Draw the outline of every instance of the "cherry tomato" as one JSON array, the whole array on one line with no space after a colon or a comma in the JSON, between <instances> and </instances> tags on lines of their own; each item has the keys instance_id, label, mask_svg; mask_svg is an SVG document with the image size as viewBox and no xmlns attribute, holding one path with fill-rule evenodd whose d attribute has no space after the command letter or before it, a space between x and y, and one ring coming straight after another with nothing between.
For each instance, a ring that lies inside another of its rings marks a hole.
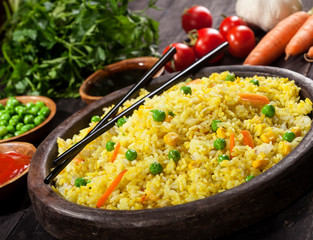
<instances>
[{"instance_id":1,"label":"cherry tomato","mask_svg":"<svg viewBox=\"0 0 313 240\"><path fill-rule=\"evenodd\" d=\"M231 16L224 18L220 25L219 30L223 37L226 39L228 31L232 28L236 26L243 25L247 26L246 22L244 20L237 16Z\"/></svg>"},{"instance_id":2,"label":"cherry tomato","mask_svg":"<svg viewBox=\"0 0 313 240\"><path fill-rule=\"evenodd\" d=\"M198 35L198 36L197 40L194 46L194 50L197 58L201 58L202 57L214 49L225 41L221 34L220 34L218 30L211 28L204 28L197 31ZM222 58L223 55L219 55L221 56L216 57L211 63L215 62Z\"/></svg>"},{"instance_id":3,"label":"cherry tomato","mask_svg":"<svg viewBox=\"0 0 313 240\"><path fill-rule=\"evenodd\" d=\"M181 17L183 30L184 29L187 34L189 31L194 29L198 30L199 29L208 27L212 27L212 16L209 10L205 7L197 5L185 10Z\"/></svg>"},{"instance_id":4,"label":"cherry tomato","mask_svg":"<svg viewBox=\"0 0 313 240\"><path fill-rule=\"evenodd\" d=\"M229 53L234 56L239 58L243 58L247 56L255 46L256 45L255 41L255 37L253 32L250 28L246 26L240 25L241 26L236 26L230 29L227 35L227 40L229 44Z\"/></svg>"},{"instance_id":5,"label":"cherry tomato","mask_svg":"<svg viewBox=\"0 0 313 240\"><path fill-rule=\"evenodd\" d=\"M176 52L171 60L165 65L165 69L169 72L172 72L179 71L183 70L195 62L196 58L195 54L192 48L187 45L183 43L173 43L166 47L164 51L163 50L163 54L168 51L168 49L172 46L176 48Z\"/></svg>"}]
</instances>

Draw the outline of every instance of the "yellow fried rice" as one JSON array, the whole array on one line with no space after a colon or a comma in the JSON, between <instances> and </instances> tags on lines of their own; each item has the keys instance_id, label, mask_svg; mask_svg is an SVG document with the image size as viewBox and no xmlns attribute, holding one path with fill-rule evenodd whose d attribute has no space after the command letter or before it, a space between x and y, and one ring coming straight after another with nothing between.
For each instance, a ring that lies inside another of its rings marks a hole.
<instances>
[{"instance_id":1,"label":"yellow fried rice","mask_svg":"<svg viewBox=\"0 0 313 240\"><path fill-rule=\"evenodd\" d=\"M96 203L116 177L124 170L128 170L122 179L104 203L102 208L126 210L154 208L180 204L207 197L237 186L260 174L279 162L296 147L309 130L312 121L308 115L312 110L312 102L308 99L300 100L299 94L300 88L295 85L294 81L283 78L258 76L243 78L236 76L234 81L226 81L229 71L219 73L214 73L207 77L203 77L200 81L189 84L192 90L191 94L186 94L180 89L191 81L190 79L176 85L162 94L151 99L146 99L144 104L129 117L124 125L120 126L116 125L84 148L68 166L57 176L53 189L68 200L81 205L96 207ZM251 93L266 96L275 108L275 114L272 118L266 116L261 112L264 104L247 101L240 98L239 93ZM60 154L84 137L96 123L91 122L89 127L82 130L71 139L57 139ZM111 162L114 151L107 151L106 146L108 141L121 144L115 160ZM152 110L162 110L167 114L163 122L154 121ZM246 146L242 132L246 129L252 136L254 147ZM150 165L156 162L162 165L162 172L155 174L150 173ZM224 139L226 144L225 148L219 150L214 147L214 141L219 138ZM130 149L137 151L137 158L132 161L127 160L125 153ZM176 162L168 156L170 151L176 149L180 154L180 159ZM295 137L291 142L284 140L284 134L288 131L293 132ZM76 178L84 178L86 185L75 186ZM230 134L235 136L235 144L230 154ZM212 120L219 120L216 132L211 128ZM137 100L130 100L125 103L121 111ZM218 160L222 154L229 156L229 160ZM176 142L169 138L169 133L177 137ZM259 80L259 86L252 83L252 79ZM148 93L142 89L139 98ZM112 106L104 109L104 114L111 110Z\"/></svg>"}]
</instances>

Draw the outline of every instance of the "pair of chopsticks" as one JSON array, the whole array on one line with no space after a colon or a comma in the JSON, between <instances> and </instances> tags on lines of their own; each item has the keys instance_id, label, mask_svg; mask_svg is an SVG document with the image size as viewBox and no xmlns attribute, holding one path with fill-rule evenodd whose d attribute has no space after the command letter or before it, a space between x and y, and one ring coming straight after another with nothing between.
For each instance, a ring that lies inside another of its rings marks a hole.
<instances>
[{"instance_id":1,"label":"pair of chopsticks","mask_svg":"<svg viewBox=\"0 0 313 240\"><path fill-rule=\"evenodd\" d=\"M153 75L166 64L169 60L176 52L176 48L170 48L149 71L145 75L124 97L93 129L81 140L66 151L53 161L57 165L51 172L44 180L44 184L49 184L71 161L85 146L108 130L113 127L117 120L122 117L131 115L133 111L143 104L146 98L150 98L154 96L154 95L158 95L170 88L177 83L182 80L188 75L194 73L207 64L207 62L211 60L226 50L228 46L228 42L224 42L216 48L201 58L184 70L178 73L158 88L133 104L122 112L108 121L107 120L115 114L120 106L130 97L134 94L144 85L151 81Z\"/></svg>"}]
</instances>

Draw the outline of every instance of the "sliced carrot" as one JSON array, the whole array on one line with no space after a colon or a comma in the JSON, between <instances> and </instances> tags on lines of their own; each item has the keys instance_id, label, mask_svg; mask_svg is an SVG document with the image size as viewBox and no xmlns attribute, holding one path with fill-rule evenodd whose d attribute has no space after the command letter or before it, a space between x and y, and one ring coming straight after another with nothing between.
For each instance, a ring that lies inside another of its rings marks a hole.
<instances>
[{"instance_id":1,"label":"sliced carrot","mask_svg":"<svg viewBox=\"0 0 313 240\"><path fill-rule=\"evenodd\" d=\"M313 47L312 45L306 54L304 54L304 56L305 60L309 62L313 62Z\"/></svg>"},{"instance_id":2,"label":"sliced carrot","mask_svg":"<svg viewBox=\"0 0 313 240\"><path fill-rule=\"evenodd\" d=\"M114 162L116 158L119 151L121 144L120 146L120 142L117 143L111 158L111 162Z\"/></svg>"},{"instance_id":3,"label":"sliced carrot","mask_svg":"<svg viewBox=\"0 0 313 240\"><path fill-rule=\"evenodd\" d=\"M102 207L105 202L107 199L117 186L126 172L128 171L126 170L125 170L118 174L118 175L109 186L104 193L99 199L96 204L96 205L98 208Z\"/></svg>"},{"instance_id":4,"label":"sliced carrot","mask_svg":"<svg viewBox=\"0 0 313 240\"><path fill-rule=\"evenodd\" d=\"M80 163L85 161L83 159L75 158L72 160L76 163Z\"/></svg>"},{"instance_id":5,"label":"sliced carrot","mask_svg":"<svg viewBox=\"0 0 313 240\"><path fill-rule=\"evenodd\" d=\"M250 146L248 147L254 148L254 145L252 137L249 131L247 130L242 130L244 131L241 131L242 136L243 135L244 144Z\"/></svg>"},{"instance_id":6,"label":"sliced carrot","mask_svg":"<svg viewBox=\"0 0 313 240\"><path fill-rule=\"evenodd\" d=\"M265 35L257 45L250 53L245 60L243 64L248 65L268 65L272 63L272 62L283 54L287 45L291 39L310 16L307 12L299 11L292 14L280 22L270 31Z\"/></svg>"},{"instance_id":7,"label":"sliced carrot","mask_svg":"<svg viewBox=\"0 0 313 240\"><path fill-rule=\"evenodd\" d=\"M211 88L215 86L217 84L213 83L208 87Z\"/></svg>"},{"instance_id":8,"label":"sliced carrot","mask_svg":"<svg viewBox=\"0 0 313 240\"><path fill-rule=\"evenodd\" d=\"M195 79L187 84L187 85L196 84L200 83L202 81L199 77L198 79Z\"/></svg>"},{"instance_id":9,"label":"sliced carrot","mask_svg":"<svg viewBox=\"0 0 313 240\"><path fill-rule=\"evenodd\" d=\"M304 23L301 27L292 38L288 44L287 45L285 51L286 56L285 60L289 58L289 56L294 56L304 52L308 50L313 44L313 15L311 15Z\"/></svg>"},{"instance_id":10,"label":"sliced carrot","mask_svg":"<svg viewBox=\"0 0 313 240\"><path fill-rule=\"evenodd\" d=\"M267 104L269 103L269 99L265 96L260 94L244 93L239 93L239 95L242 100L251 102L256 103L263 104Z\"/></svg>"},{"instance_id":11,"label":"sliced carrot","mask_svg":"<svg viewBox=\"0 0 313 240\"><path fill-rule=\"evenodd\" d=\"M231 160L232 156L233 149L235 145L235 134L233 133L230 134L229 144L230 146L230 151L229 149L230 153L230 158Z\"/></svg>"},{"instance_id":12,"label":"sliced carrot","mask_svg":"<svg viewBox=\"0 0 313 240\"><path fill-rule=\"evenodd\" d=\"M147 197L147 194L142 194L144 195L140 198L140 202L142 202L146 201Z\"/></svg>"}]
</instances>

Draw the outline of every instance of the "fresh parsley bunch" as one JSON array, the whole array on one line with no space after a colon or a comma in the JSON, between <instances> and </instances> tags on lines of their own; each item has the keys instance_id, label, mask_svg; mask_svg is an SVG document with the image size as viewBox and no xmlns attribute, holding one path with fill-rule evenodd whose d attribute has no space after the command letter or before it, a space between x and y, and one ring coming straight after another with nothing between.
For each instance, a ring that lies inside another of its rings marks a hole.
<instances>
[{"instance_id":1,"label":"fresh parsley bunch","mask_svg":"<svg viewBox=\"0 0 313 240\"><path fill-rule=\"evenodd\" d=\"M8 19L1 30L2 39L1 43L0 68L0 86L5 90L0 92L0 97L5 97L24 94L31 95L45 95L51 97L77 97L79 87L84 79L93 72L108 64L124 59L140 56L155 56L159 37L158 30L158 23L144 14L146 9L132 13L128 8L128 0L24 0L19 2L18 9ZM147 9L154 6L156 0L150 0Z\"/></svg>"}]
</instances>

